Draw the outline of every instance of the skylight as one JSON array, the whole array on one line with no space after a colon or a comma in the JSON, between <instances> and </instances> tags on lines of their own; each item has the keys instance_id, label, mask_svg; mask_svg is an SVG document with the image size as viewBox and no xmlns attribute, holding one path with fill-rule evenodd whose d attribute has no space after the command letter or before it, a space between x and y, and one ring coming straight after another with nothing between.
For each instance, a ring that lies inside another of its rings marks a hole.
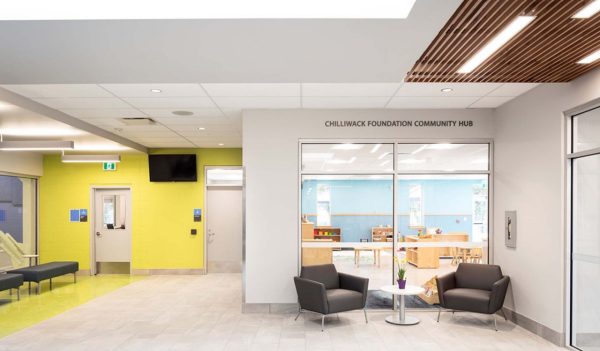
<instances>
[{"instance_id":1,"label":"skylight","mask_svg":"<svg viewBox=\"0 0 600 351\"><path fill-rule=\"evenodd\" d=\"M340 19L349 18L366 19L370 18L375 19L385 18L394 19L402 19L408 16L416 0L200 0L196 1L184 0L56 0L18 0L18 1L0 1L0 20L107 20L130 19L240 19L301 18L310 19L323 18Z\"/></svg>"}]
</instances>

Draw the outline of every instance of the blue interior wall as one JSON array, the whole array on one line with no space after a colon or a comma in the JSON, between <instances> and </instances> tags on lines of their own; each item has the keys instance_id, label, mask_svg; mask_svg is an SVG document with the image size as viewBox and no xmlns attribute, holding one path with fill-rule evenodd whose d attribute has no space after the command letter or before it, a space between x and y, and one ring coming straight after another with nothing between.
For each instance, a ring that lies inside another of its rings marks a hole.
<instances>
[{"instance_id":1,"label":"blue interior wall","mask_svg":"<svg viewBox=\"0 0 600 351\"><path fill-rule=\"evenodd\" d=\"M23 186L21 180L17 177L0 175L0 230L6 233L10 233L13 238L18 242L23 242L23 213L22 208L23 198Z\"/></svg>"},{"instance_id":2,"label":"blue interior wall","mask_svg":"<svg viewBox=\"0 0 600 351\"><path fill-rule=\"evenodd\" d=\"M360 241L360 239L370 239L371 227L384 226L392 226L392 180L304 180L302 188L302 214L316 214L316 207L317 201L316 194L318 184L326 184L330 186L332 226L341 228L343 241ZM413 184L421 184L423 193L423 201L426 227L440 227L444 233L453 232L464 232L471 235L472 229L472 208L473 186L482 184L482 180L447 179L449 180L398 180L398 230L401 235L416 235L418 230L409 228L409 202L408 198L409 186ZM316 216L309 216L309 220L316 223Z\"/></svg>"}]
</instances>

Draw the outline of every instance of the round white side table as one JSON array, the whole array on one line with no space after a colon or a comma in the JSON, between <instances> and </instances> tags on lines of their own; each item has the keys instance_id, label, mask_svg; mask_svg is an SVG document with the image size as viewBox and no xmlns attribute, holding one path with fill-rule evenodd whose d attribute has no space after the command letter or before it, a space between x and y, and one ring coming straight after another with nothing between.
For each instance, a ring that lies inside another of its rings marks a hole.
<instances>
[{"instance_id":1,"label":"round white side table","mask_svg":"<svg viewBox=\"0 0 600 351\"><path fill-rule=\"evenodd\" d=\"M406 285L405 289L399 289L397 285L392 285L388 286L380 287L380 290L399 296L399 314L391 315L385 318L386 322L397 325L414 325L419 323L421 321L417 318L412 316L406 316L405 309L405 296L410 295L417 295L425 292L425 289L421 287L412 285Z\"/></svg>"}]
</instances>

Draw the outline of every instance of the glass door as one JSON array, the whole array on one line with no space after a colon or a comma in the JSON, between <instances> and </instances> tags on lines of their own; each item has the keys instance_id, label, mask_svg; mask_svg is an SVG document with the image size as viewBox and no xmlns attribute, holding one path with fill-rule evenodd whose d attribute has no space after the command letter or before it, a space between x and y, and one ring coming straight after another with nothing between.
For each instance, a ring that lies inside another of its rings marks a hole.
<instances>
[{"instance_id":1,"label":"glass door","mask_svg":"<svg viewBox=\"0 0 600 351\"><path fill-rule=\"evenodd\" d=\"M584 351L600 349L600 303L598 299L598 293L600 289L600 223L600 107L572 117L572 152L569 156L571 163L571 265L570 269L571 277L571 303L570 340L571 346Z\"/></svg>"}]
</instances>

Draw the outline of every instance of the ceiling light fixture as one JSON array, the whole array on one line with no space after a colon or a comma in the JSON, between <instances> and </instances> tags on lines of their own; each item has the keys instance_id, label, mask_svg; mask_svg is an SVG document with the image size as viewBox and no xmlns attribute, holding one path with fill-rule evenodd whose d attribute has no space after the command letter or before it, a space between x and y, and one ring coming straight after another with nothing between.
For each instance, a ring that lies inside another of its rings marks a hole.
<instances>
[{"instance_id":1,"label":"ceiling light fixture","mask_svg":"<svg viewBox=\"0 0 600 351\"><path fill-rule=\"evenodd\" d=\"M572 18L579 19L583 19L590 18L600 11L600 0L596 0L591 2L584 7L572 16Z\"/></svg>"},{"instance_id":2,"label":"ceiling light fixture","mask_svg":"<svg viewBox=\"0 0 600 351\"><path fill-rule=\"evenodd\" d=\"M114 20L137 19L289 19L293 18L304 19L344 19L348 18L367 19L399 19L407 18L417 0L371 0L367 2L363 0L326 1L316 0L289 0L285 1L267 0L235 0L201 1L177 0L164 1L160 0L146 0L143 7L134 1L110 0L89 0L85 1L75 0L21 0L17 1L0 1L0 20Z\"/></svg>"},{"instance_id":3,"label":"ceiling light fixture","mask_svg":"<svg viewBox=\"0 0 600 351\"><path fill-rule=\"evenodd\" d=\"M224 146L224 143L219 143L218 146Z\"/></svg>"},{"instance_id":4,"label":"ceiling light fixture","mask_svg":"<svg viewBox=\"0 0 600 351\"><path fill-rule=\"evenodd\" d=\"M153 93L160 93L163 91L160 89L151 89L149 90Z\"/></svg>"},{"instance_id":5,"label":"ceiling light fixture","mask_svg":"<svg viewBox=\"0 0 600 351\"><path fill-rule=\"evenodd\" d=\"M120 155L64 155L64 153L61 157L61 161L64 163L94 163L115 162L120 162Z\"/></svg>"},{"instance_id":6,"label":"ceiling light fixture","mask_svg":"<svg viewBox=\"0 0 600 351\"><path fill-rule=\"evenodd\" d=\"M461 66L457 72L462 74L471 72L474 70L510 40L520 32L536 18L535 16L518 16L507 26L491 40L462 66Z\"/></svg>"},{"instance_id":7,"label":"ceiling light fixture","mask_svg":"<svg viewBox=\"0 0 600 351\"><path fill-rule=\"evenodd\" d=\"M74 141L52 141L30 140L27 141L0 141L0 150L13 151L51 151L56 150L58 151L63 150L74 149Z\"/></svg>"},{"instance_id":8,"label":"ceiling light fixture","mask_svg":"<svg viewBox=\"0 0 600 351\"><path fill-rule=\"evenodd\" d=\"M382 145L383 144L377 144L375 145L374 145L371 151L370 152L370 153L374 153L377 152Z\"/></svg>"},{"instance_id":9,"label":"ceiling light fixture","mask_svg":"<svg viewBox=\"0 0 600 351\"><path fill-rule=\"evenodd\" d=\"M576 62L579 64L589 64L594 62L600 59L600 49L598 50L597 50L591 54L585 57L579 61Z\"/></svg>"},{"instance_id":10,"label":"ceiling light fixture","mask_svg":"<svg viewBox=\"0 0 600 351\"><path fill-rule=\"evenodd\" d=\"M454 91L453 90L452 88L445 88L441 89L441 92L445 93L450 92Z\"/></svg>"},{"instance_id":11,"label":"ceiling light fixture","mask_svg":"<svg viewBox=\"0 0 600 351\"><path fill-rule=\"evenodd\" d=\"M198 127L198 130L203 131L207 129L204 127Z\"/></svg>"}]
</instances>

